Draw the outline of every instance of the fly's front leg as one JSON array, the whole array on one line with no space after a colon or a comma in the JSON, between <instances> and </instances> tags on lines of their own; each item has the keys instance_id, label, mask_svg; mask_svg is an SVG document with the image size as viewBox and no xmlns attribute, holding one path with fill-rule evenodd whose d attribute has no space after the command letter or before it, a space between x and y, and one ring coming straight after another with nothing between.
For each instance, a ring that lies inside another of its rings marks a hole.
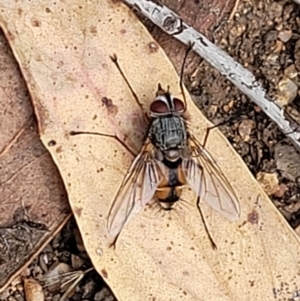
<instances>
[{"instance_id":1,"label":"fly's front leg","mask_svg":"<svg viewBox=\"0 0 300 301\"><path fill-rule=\"evenodd\" d=\"M143 106L143 105L139 100L138 96L137 95L130 84L125 75L118 62L118 58L117 58L116 54L114 54L111 56L110 57L112 61L116 66L121 75L126 83L136 101L138 105L143 113L144 118L148 126L150 123L150 119L146 112L146 111Z\"/></svg>"},{"instance_id":2,"label":"fly's front leg","mask_svg":"<svg viewBox=\"0 0 300 301\"><path fill-rule=\"evenodd\" d=\"M210 131L215 128L219 127L219 126L223 124L216 124L218 125L211 126L206 128L206 133L203 141L202 146L205 148L209 135Z\"/></svg>"},{"instance_id":3,"label":"fly's front leg","mask_svg":"<svg viewBox=\"0 0 300 301\"><path fill-rule=\"evenodd\" d=\"M81 134L88 135L96 135L104 137L108 137L116 140L134 157L136 157L137 154L132 150L116 135L108 134L93 132L74 131L73 131L72 130L69 134L72 136L79 135L83 135Z\"/></svg>"},{"instance_id":4,"label":"fly's front leg","mask_svg":"<svg viewBox=\"0 0 300 301\"><path fill-rule=\"evenodd\" d=\"M227 123L229 121L227 120L225 121L224 121L215 125L208 127L206 129L205 135L202 143L201 144L202 147L205 148L211 129L212 130L218 127ZM191 136L193 136L190 124L187 122L186 122L188 134L189 132Z\"/></svg>"},{"instance_id":5,"label":"fly's front leg","mask_svg":"<svg viewBox=\"0 0 300 301\"><path fill-rule=\"evenodd\" d=\"M180 77L180 83L179 83L181 91L183 97L184 107L184 113L187 109L187 106L186 99L184 91L183 82L183 78L185 66L188 55L193 48L194 44L195 43L190 43L185 53L185 54L181 68Z\"/></svg>"}]
</instances>

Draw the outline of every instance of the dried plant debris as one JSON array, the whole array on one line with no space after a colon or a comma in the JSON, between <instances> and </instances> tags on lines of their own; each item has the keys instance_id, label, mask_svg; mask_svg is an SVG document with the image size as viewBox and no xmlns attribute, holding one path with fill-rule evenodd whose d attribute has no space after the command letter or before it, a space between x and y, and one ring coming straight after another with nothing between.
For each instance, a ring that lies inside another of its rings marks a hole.
<instances>
[{"instance_id":1,"label":"dried plant debris","mask_svg":"<svg viewBox=\"0 0 300 301\"><path fill-rule=\"evenodd\" d=\"M254 2L241 2L241 3L233 21L227 24L214 34L215 42L244 66L254 73L255 77L259 80L266 89L271 99L277 99L288 87L292 87L291 95L287 95L287 104L295 100L298 94L294 90L299 87L300 79L298 72L300 67L297 57L299 57L299 25L300 21L299 16L300 7L290 1L256 1Z\"/></svg>"},{"instance_id":2,"label":"dried plant debris","mask_svg":"<svg viewBox=\"0 0 300 301\"><path fill-rule=\"evenodd\" d=\"M0 263L2 268L0 272L1 277L5 278L7 272L12 270L14 265L18 265L18 263L22 258L27 257L32 248L43 236L47 230L42 224L37 224L33 222L28 222L24 220L17 223L11 227L0 228Z\"/></svg>"},{"instance_id":3,"label":"dried plant debris","mask_svg":"<svg viewBox=\"0 0 300 301\"><path fill-rule=\"evenodd\" d=\"M73 219L65 227L53 240L34 261L30 266L23 271L22 278L18 278L12 283L10 287L0 294L0 300L15 300L20 301L27 300L38 301L42 300L51 301L55 300L60 301L66 300L73 301L89 300L106 301L114 301L116 300L101 278L94 270L86 252L82 250L81 241L76 234L79 232Z\"/></svg>"}]
</instances>

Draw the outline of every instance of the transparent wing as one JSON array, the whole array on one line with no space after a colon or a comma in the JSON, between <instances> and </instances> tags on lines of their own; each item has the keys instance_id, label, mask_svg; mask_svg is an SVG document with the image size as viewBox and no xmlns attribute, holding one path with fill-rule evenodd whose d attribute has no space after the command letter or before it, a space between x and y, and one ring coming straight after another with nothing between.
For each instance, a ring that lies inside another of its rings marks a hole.
<instances>
[{"instance_id":1,"label":"transparent wing","mask_svg":"<svg viewBox=\"0 0 300 301\"><path fill-rule=\"evenodd\" d=\"M200 198L200 199L205 201L214 209L230 220L236 220L240 214L240 207L238 199L232 187L223 173L211 155L196 139L192 134L190 134L189 145L191 153L190 157L187 159L183 159L182 166L185 177L187 182L193 190Z\"/></svg>"},{"instance_id":2,"label":"transparent wing","mask_svg":"<svg viewBox=\"0 0 300 301\"><path fill-rule=\"evenodd\" d=\"M109 212L107 226L109 235L117 238L123 228L135 214L136 214L151 200L155 193L158 186L163 179L162 172L159 166L159 162L152 157L151 147L154 147L149 142L144 145L142 149L131 165L119 189Z\"/></svg>"}]
</instances>

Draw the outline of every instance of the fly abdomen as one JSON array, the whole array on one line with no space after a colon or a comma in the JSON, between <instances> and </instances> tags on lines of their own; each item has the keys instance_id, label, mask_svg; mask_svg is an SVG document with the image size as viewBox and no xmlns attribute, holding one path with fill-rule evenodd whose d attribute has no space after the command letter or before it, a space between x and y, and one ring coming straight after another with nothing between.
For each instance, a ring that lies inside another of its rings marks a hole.
<instances>
[{"instance_id":1,"label":"fly abdomen","mask_svg":"<svg viewBox=\"0 0 300 301\"><path fill-rule=\"evenodd\" d=\"M174 206L175 203L180 200L183 185L182 184L179 179L178 170L178 164L176 164L176 168L171 168L169 169L166 181L162 184L162 186L157 189L156 196L161 206L164 210L171 210ZM175 164L174 162L173 165Z\"/></svg>"},{"instance_id":2,"label":"fly abdomen","mask_svg":"<svg viewBox=\"0 0 300 301\"><path fill-rule=\"evenodd\" d=\"M179 193L176 188L178 187L169 187L165 189L169 189L169 193L167 197L164 199L158 199L162 208L165 210L171 210L174 206L177 201L179 201L181 192Z\"/></svg>"}]
</instances>

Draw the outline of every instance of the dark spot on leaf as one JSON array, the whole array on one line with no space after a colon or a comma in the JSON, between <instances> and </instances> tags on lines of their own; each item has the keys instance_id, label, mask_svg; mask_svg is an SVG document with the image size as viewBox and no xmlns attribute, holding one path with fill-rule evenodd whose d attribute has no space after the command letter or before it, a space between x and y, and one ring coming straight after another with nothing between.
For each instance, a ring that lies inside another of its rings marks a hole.
<instances>
[{"instance_id":1,"label":"dark spot on leaf","mask_svg":"<svg viewBox=\"0 0 300 301\"><path fill-rule=\"evenodd\" d=\"M113 103L111 99L106 97L103 97L102 99L102 103L108 108L112 107L113 105Z\"/></svg>"},{"instance_id":2,"label":"dark spot on leaf","mask_svg":"<svg viewBox=\"0 0 300 301\"><path fill-rule=\"evenodd\" d=\"M74 214L78 216L79 217L80 217L82 212L82 208L79 208L75 207L74 210Z\"/></svg>"},{"instance_id":3,"label":"dark spot on leaf","mask_svg":"<svg viewBox=\"0 0 300 301\"><path fill-rule=\"evenodd\" d=\"M259 219L259 215L257 211L255 210L253 210L250 214L249 212L247 219L249 223L254 224L258 224Z\"/></svg>"},{"instance_id":4,"label":"dark spot on leaf","mask_svg":"<svg viewBox=\"0 0 300 301\"><path fill-rule=\"evenodd\" d=\"M101 274L102 274L104 278L108 278L108 274L106 270L107 269L103 269L101 270Z\"/></svg>"},{"instance_id":5,"label":"dark spot on leaf","mask_svg":"<svg viewBox=\"0 0 300 301\"><path fill-rule=\"evenodd\" d=\"M102 104L107 107L108 114L115 116L117 114L118 110L117 106L112 103L114 102L110 99L106 97L103 97L102 100Z\"/></svg>"},{"instance_id":6,"label":"dark spot on leaf","mask_svg":"<svg viewBox=\"0 0 300 301\"><path fill-rule=\"evenodd\" d=\"M57 147L56 152L58 153L62 152L62 146L58 146L60 147Z\"/></svg>"},{"instance_id":7,"label":"dark spot on leaf","mask_svg":"<svg viewBox=\"0 0 300 301\"><path fill-rule=\"evenodd\" d=\"M95 26L91 26L90 28L90 32L95 35L97 34L97 27Z\"/></svg>"},{"instance_id":8,"label":"dark spot on leaf","mask_svg":"<svg viewBox=\"0 0 300 301\"><path fill-rule=\"evenodd\" d=\"M32 26L35 27L40 27L41 26L41 22L39 20L35 19L34 18L31 22Z\"/></svg>"},{"instance_id":9,"label":"dark spot on leaf","mask_svg":"<svg viewBox=\"0 0 300 301\"><path fill-rule=\"evenodd\" d=\"M51 147L56 145L56 141L55 140L51 140L48 142L48 146Z\"/></svg>"}]
</instances>

